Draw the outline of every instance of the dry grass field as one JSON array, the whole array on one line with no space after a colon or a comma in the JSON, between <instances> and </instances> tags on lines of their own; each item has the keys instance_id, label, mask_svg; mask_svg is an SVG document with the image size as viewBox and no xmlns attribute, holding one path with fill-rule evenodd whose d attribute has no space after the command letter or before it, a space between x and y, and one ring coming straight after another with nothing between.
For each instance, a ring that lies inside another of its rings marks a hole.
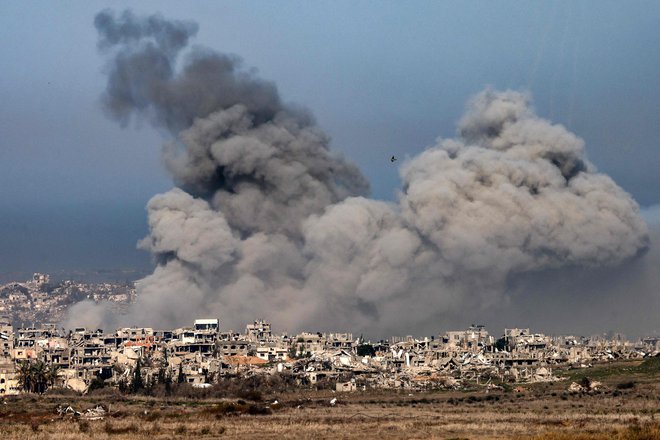
<instances>
[{"instance_id":1,"label":"dry grass field","mask_svg":"<svg viewBox=\"0 0 660 440\"><path fill-rule=\"evenodd\" d=\"M368 391L348 393L333 393L329 391L304 391L280 395L265 395L258 401L235 399L170 399L123 396L113 392L88 396L28 395L4 400L0 408L0 439L99 439L128 440L184 438L206 439L221 438L264 439L298 438L309 439L349 439L368 438L391 439L536 439L541 440L660 439L660 375L656 361L652 368L629 362L566 373L567 379L558 383L529 385L519 392L512 390L487 393L482 389L467 391L404 392L400 391ZM82 411L100 404L106 405L110 411L103 420L89 421L79 417L59 416L54 408L67 403ZM602 392L572 394L565 391L572 380L578 380L586 374L604 383L606 388ZM333 407L329 401L336 397L338 401Z\"/></svg>"}]
</instances>

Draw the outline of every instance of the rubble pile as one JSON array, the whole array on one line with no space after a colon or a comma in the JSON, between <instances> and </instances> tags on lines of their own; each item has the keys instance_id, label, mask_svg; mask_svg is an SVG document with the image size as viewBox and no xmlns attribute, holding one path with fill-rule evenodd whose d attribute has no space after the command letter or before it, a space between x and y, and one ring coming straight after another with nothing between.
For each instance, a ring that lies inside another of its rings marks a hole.
<instances>
[{"instance_id":1,"label":"rubble pile","mask_svg":"<svg viewBox=\"0 0 660 440\"><path fill-rule=\"evenodd\" d=\"M62 418L66 417L79 418L92 421L99 420L103 420L107 414L107 409L102 405L97 405L82 412L75 409L69 405L59 405L55 408L55 412Z\"/></svg>"},{"instance_id":2,"label":"rubble pile","mask_svg":"<svg viewBox=\"0 0 660 440\"><path fill-rule=\"evenodd\" d=\"M552 337L522 329L505 329L503 337L496 339L481 325L420 339L410 336L372 342L348 333L303 332L294 336L274 334L268 321L257 320L247 326L245 332L221 331L219 319L198 319L189 327L166 330L138 327L118 329L111 333L83 328L67 331L48 325L14 329L9 321L0 319L0 395L21 393L20 370L24 365L41 365L53 372L47 386L66 387L82 393L99 386L113 386L126 389L138 374L142 384L171 382L186 383L201 390L227 379L238 378L249 379L285 377L296 386L332 389L338 391L354 391L374 388L415 390L452 389L480 386L487 391L499 389L503 385L558 380L552 369L567 367L586 368L596 362L649 357L660 353L660 341L656 338L647 338L633 343L617 336L613 338L560 336ZM102 411L94 410L83 414L86 418L103 417ZM586 387L577 383L569 385L569 391L584 392Z\"/></svg>"}]
</instances>

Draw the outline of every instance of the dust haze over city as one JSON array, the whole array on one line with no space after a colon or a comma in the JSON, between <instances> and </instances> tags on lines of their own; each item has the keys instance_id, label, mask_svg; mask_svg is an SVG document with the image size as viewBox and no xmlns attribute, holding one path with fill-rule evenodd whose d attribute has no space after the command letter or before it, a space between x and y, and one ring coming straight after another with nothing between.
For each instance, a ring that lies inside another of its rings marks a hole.
<instances>
[{"instance_id":1,"label":"dust haze over city","mask_svg":"<svg viewBox=\"0 0 660 440\"><path fill-rule=\"evenodd\" d=\"M515 3L459 5L420 3L416 9L393 3L271 4L142 3L130 10L120 3L87 5L68 14L45 3L1 6L6 70L0 75L4 213L0 225L0 260L4 279L30 271L133 269L149 274L137 280L137 299L126 314L118 314L104 304L85 301L72 306L63 325L113 328L121 325L180 326L204 316L220 317L223 327L238 328L256 318L266 318L281 330L345 330L375 338L398 334L435 334L448 328L483 322L490 328L530 327L549 333L602 333L616 330L632 337L658 333L660 237L658 126L660 55L655 48L660 32L646 9L660 12L657 3L622 5L560 2L526 6Z\"/></svg>"}]
</instances>

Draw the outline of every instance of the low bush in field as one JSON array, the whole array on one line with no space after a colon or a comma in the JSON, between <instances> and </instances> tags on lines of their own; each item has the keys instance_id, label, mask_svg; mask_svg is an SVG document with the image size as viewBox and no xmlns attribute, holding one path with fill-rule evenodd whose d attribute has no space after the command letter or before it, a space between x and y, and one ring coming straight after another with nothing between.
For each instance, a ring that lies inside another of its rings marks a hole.
<instances>
[{"instance_id":1,"label":"low bush in field","mask_svg":"<svg viewBox=\"0 0 660 440\"><path fill-rule=\"evenodd\" d=\"M187 383L156 384L140 392L140 394L159 398L172 397L191 399L226 398L239 398L255 402L263 401L263 395L296 391L300 389L298 382L293 375L284 373L269 375L259 375L246 378L238 377L229 377L223 378L209 388L195 388ZM107 388L95 392L110 392Z\"/></svg>"},{"instance_id":2,"label":"low bush in field","mask_svg":"<svg viewBox=\"0 0 660 440\"><path fill-rule=\"evenodd\" d=\"M625 381L627 382L622 382L616 385L616 388L619 389L631 389L635 387L635 382L633 381Z\"/></svg>"},{"instance_id":3,"label":"low bush in field","mask_svg":"<svg viewBox=\"0 0 660 440\"><path fill-rule=\"evenodd\" d=\"M236 402L222 402L207 408L203 412L217 416L245 414L256 415L268 415L272 414L272 409L267 406L259 404L249 404L244 401L240 400Z\"/></svg>"},{"instance_id":4,"label":"low bush in field","mask_svg":"<svg viewBox=\"0 0 660 440\"><path fill-rule=\"evenodd\" d=\"M138 425L134 423L126 424L128 425L114 424L108 420L104 425L104 432L110 435L122 434L133 433L138 433L139 429Z\"/></svg>"}]
</instances>

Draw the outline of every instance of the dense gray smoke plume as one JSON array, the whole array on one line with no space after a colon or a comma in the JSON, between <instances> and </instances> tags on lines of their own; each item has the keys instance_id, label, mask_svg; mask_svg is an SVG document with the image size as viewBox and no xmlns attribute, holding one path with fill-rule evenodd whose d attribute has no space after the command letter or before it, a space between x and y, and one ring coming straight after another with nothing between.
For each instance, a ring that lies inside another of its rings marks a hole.
<instances>
[{"instance_id":1,"label":"dense gray smoke plume","mask_svg":"<svg viewBox=\"0 0 660 440\"><path fill-rule=\"evenodd\" d=\"M177 184L191 195L207 199L216 210L221 210L231 227L242 234L285 231L294 234L298 232L300 221L310 215L349 196L365 194L369 187L357 168L328 151L328 137L317 128L309 112L282 103L275 86L242 69L239 58L196 47L186 54L181 70L176 68L179 53L198 29L194 23L169 22L158 16L139 18L127 11L118 17L105 10L96 16L95 23L100 35L100 49L109 55L107 88L102 102L109 115L124 124L134 115L147 118L154 126L166 128L179 138L165 149L165 160Z\"/></svg>"},{"instance_id":2,"label":"dense gray smoke plume","mask_svg":"<svg viewBox=\"0 0 660 440\"><path fill-rule=\"evenodd\" d=\"M154 197L148 204L150 235L139 244L154 254L159 263L154 273L138 283L139 300L123 323L161 326L186 325L197 316L218 316L226 327L238 328L255 317L268 317L279 329L349 329L375 335L421 329L436 329L445 323L465 322L466 310L482 310L507 300L507 287L516 276L561 268L615 266L641 253L648 245L648 232L635 201L605 175L598 173L585 156L583 141L563 128L536 116L525 93L486 90L472 99L458 128L458 138L443 140L401 166L402 189L395 204L364 198L368 184L356 168L328 150L328 138L315 125L309 113L283 104L274 85L242 70L238 58L198 48L188 51L179 69L177 58L197 29L192 23L168 22L159 17L137 18L127 11L119 17L104 11L95 18L101 48L108 57L108 85L103 101L108 114L125 124L134 114L170 131L176 138L163 152L178 188ZM74 317L83 311L112 325L103 310L86 304L74 308Z\"/></svg>"}]
</instances>

